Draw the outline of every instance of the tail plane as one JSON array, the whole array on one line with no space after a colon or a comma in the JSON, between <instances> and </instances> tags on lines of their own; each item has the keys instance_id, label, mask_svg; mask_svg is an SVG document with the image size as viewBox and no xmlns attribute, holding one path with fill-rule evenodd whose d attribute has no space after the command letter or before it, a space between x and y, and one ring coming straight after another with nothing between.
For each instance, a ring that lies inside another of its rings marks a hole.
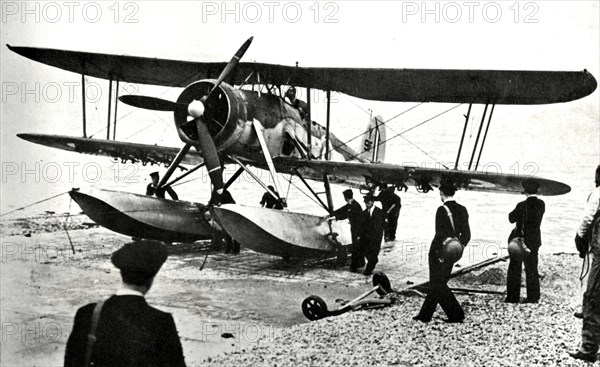
<instances>
[{"instance_id":1,"label":"tail plane","mask_svg":"<svg viewBox=\"0 0 600 367\"><path fill-rule=\"evenodd\" d=\"M381 116L377 115L370 118L370 120L362 139L360 148L361 150L360 158L362 158L372 162L383 162L385 158L386 129Z\"/></svg>"}]
</instances>

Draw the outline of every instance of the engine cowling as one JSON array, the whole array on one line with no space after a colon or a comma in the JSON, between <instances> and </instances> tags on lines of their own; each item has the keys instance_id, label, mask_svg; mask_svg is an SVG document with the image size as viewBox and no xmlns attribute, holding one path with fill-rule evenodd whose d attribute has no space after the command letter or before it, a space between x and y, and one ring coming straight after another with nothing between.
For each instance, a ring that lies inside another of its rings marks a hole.
<instances>
[{"instance_id":1,"label":"engine cowling","mask_svg":"<svg viewBox=\"0 0 600 367\"><path fill-rule=\"evenodd\" d=\"M245 129L247 118L247 110L241 94L228 84L223 83L203 102L202 98L217 84L215 79L196 81L187 87L186 87L177 99L178 103L190 105L193 101L201 101L204 106L202 113L205 119L208 130L216 146L218 151L222 151L236 142ZM174 114L175 125L182 141L196 145L198 140L197 130L195 126L189 122L193 120L193 111L186 112L177 110ZM190 110L195 107L191 105Z\"/></svg>"}]
</instances>

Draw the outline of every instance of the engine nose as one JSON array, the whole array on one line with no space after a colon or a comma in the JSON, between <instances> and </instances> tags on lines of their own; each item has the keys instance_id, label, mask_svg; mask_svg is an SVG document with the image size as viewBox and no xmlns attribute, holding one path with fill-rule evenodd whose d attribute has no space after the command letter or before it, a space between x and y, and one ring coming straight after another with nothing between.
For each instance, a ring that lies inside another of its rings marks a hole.
<instances>
[{"instance_id":1,"label":"engine nose","mask_svg":"<svg viewBox=\"0 0 600 367\"><path fill-rule=\"evenodd\" d=\"M193 142L198 142L198 134L194 124L189 124L194 118L203 117L210 135L213 139L217 147L226 141L233 134L240 119L245 121L246 115L246 110L244 102L238 90L225 83L221 83L217 89L205 100L203 99L216 83L216 80L209 79L199 81L192 84L185 88L178 98L177 103L189 106L186 111L174 111L174 118L176 127L185 137Z\"/></svg>"}]
</instances>

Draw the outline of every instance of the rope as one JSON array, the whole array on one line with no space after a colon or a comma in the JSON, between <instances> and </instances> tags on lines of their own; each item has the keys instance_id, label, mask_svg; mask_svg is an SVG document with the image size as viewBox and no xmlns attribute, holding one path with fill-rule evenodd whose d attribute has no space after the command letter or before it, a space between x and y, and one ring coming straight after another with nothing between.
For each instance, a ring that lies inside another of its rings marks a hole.
<instances>
[{"instance_id":1,"label":"rope","mask_svg":"<svg viewBox=\"0 0 600 367\"><path fill-rule=\"evenodd\" d=\"M75 255L75 249L72 241L67 228L67 223L70 217L71 207L71 206L73 199L71 198L69 202L69 206L66 218L64 224L64 229L69 241L72 251L73 255Z\"/></svg>"},{"instance_id":2,"label":"rope","mask_svg":"<svg viewBox=\"0 0 600 367\"><path fill-rule=\"evenodd\" d=\"M70 191L67 191L47 198L33 203L23 207L18 208L6 213L0 215L0 217L13 213L17 211L22 210L37 204L53 199L60 196L68 193Z\"/></svg>"}]
</instances>

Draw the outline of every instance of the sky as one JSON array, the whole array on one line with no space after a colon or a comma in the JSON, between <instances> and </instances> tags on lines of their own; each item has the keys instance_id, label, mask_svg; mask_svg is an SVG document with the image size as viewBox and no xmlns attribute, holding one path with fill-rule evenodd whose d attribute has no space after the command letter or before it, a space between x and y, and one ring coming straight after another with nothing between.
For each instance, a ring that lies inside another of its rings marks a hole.
<instances>
[{"instance_id":1,"label":"sky","mask_svg":"<svg viewBox=\"0 0 600 367\"><path fill-rule=\"evenodd\" d=\"M289 65L357 67L469 69L590 70L597 78L600 73L599 1L498 1L484 2L402 1L293 2L261 1L234 2L208 1L37 2L2 1L2 44L41 47L197 61L227 61L248 37L254 36L254 40L243 60ZM75 112L82 107L79 100L68 99L70 89L63 82L79 82L79 76L26 60L3 47L1 51L2 96L7 108L17 108L33 101L43 114L49 106ZM398 111L398 106L361 100L358 105L392 115ZM585 100L598 117L598 91L593 97ZM35 88L35 81L40 83L38 101L23 92ZM179 92L161 89L155 93L175 98ZM101 101L107 98L107 82L97 80L102 89ZM54 98L52 82L60 84L61 98ZM99 103L98 114L104 116L107 103ZM77 98L81 89L74 89ZM317 109L316 116L323 114Z\"/></svg>"},{"instance_id":2,"label":"sky","mask_svg":"<svg viewBox=\"0 0 600 367\"><path fill-rule=\"evenodd\" d=\"M36 146L15 137L22 131L80 136L81 132L81 96L80 76L28 60L9 51L4 44L153 57L194 61L227 61L250 35L255 39L242 60L289 65L335 67L549 70L577 71L587 69L598 79L600 75L600 9L598 1L345 1L330 2L228 1L98 1L94 2L64 1L1 1L0 64L2 83L1 139L2 179L2 208L13 208L28 201L12 194L26 189L32 180L16 180L5 171L5 163L31 166L35 161L91 159ZM591 96L569 103L539 106L504 106L496 108L484 159L500 161L506 169L516 162L539 161L542 176L565 181L578 190L570 202L581 202L589 185L586 172L600 163L599 94L597 89ZM169 115L136 111L120 103L118 140L180 146ZM339 96L332 107L333 131L344 140L356 135L359 128L367 123L369 108L387 119L409 108L414 104L375 102ZM437 159L448 161L454 160L466 109L455 110L427 127L415 130L406 136ZM89 78L85 82L99 98L87 102L88 131L102 138L107 114L107 81ZM452 106L444 104L430 104L390 123L391 135ZM398 137L396 147L388 147L388 162L397 163L429 159L418 150L405 150L406 143ZM120 95L129 91L174 100L182 90L121 84ZM325 107L321 93L320 103L314 104L313 119L323 122ZM474 137L472 127L466 144L472 144ZM41 190L32 186L31 193Z\"/></svg>"}]
</instances>

